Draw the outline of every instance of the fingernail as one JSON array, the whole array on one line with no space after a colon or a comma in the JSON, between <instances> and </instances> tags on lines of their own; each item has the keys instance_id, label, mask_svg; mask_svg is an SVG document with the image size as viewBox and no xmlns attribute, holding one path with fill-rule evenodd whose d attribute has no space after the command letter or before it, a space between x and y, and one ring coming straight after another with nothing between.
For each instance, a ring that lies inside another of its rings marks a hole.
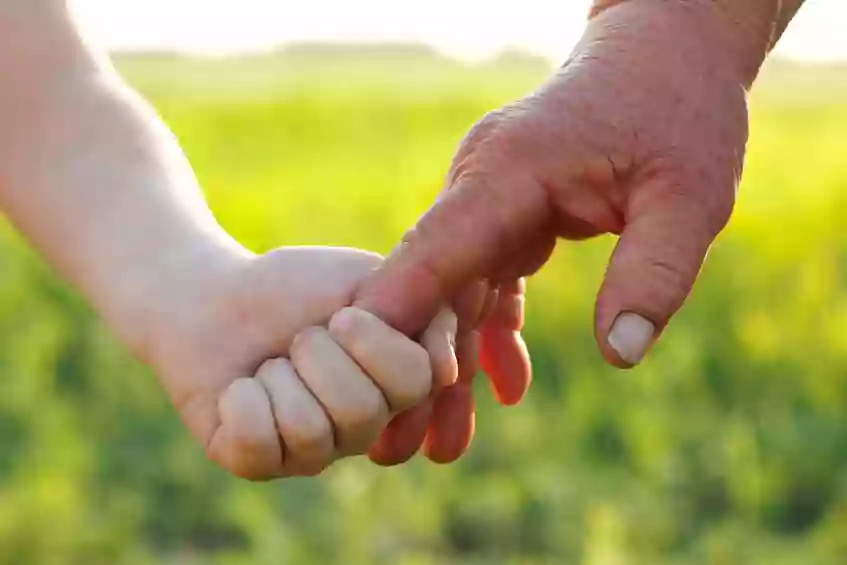
<instances>
[{"instance_id":1,"label":"fingernail","mask_svg":"<svg viewBox=\"0 0 847 565\"><path fill-rule=\"evenodd\" d=\"M607 341L625 362L635 365L641 361L652 343L655 331L655 327L652 322L637 314L626 312L619 315L615 321Z\"/></svg>"}]
</instances>

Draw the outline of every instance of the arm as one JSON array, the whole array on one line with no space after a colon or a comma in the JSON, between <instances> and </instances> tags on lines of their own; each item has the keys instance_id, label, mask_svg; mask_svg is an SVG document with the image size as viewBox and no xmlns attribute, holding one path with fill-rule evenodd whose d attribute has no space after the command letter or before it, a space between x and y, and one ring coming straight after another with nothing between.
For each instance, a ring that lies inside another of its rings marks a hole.
<instances>
[{"instance_id":1,"label":"arm","mask_svg":"<svg viewBox=\"0 0 847 565\"><path fill-rule=\"evenodd\" d=\"M134 353L152 365L191 432L213 460L238 475L254 479L318 473L337 458L365 452L392 413L425 402L432 387L454 382L456 370L451 344L456 322L451 312L438 316L421 338L426 349L366 314L347 308L356 285L382 261L376 256L361 251L330 248L288 248L256 256L239 246L217 225L175 140L153 111L121 82L106 60L88 48L78 35L63 0L0 1L0 208L63 276L76 285Z\"/></svg>"},{"instance_id":2,"label":"arm","mask_svg":"<svg viewBox=\"0 0 847 565\"><path fill-rule=\"evenodd\" d=\"M729 21L740 31L737 35L739 48L738 60L750 85L754 81L759 69L767 56L779 40L789 24L801 7L805 0L713 0L726 15Z\"/></svg>"},{"instance_id":3,"label":"arm","mask_svg":"<svg viewBox=\"0 0 847 565\"><path fill-rule=\"evenodd\" d=\"M0 25L12 32L0 37L0 125L0 208L61 274L79 289L134 351L143 356L150 320L159 304L142 296L177 297L191 290L189 276L198 277L246 254L218 225L206 205L191 170L172 135L145 103L121 82L106 60L87 47L77 34L64 2L47 1L5 3L0 10Z\"/></svg>"}]
</instances>

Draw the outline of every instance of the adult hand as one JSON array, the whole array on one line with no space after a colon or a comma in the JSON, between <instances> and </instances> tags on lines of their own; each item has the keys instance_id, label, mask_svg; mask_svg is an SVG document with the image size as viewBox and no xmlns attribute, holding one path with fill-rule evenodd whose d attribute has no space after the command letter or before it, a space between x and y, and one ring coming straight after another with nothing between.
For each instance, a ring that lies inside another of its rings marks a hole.
<instances>
[{"instance_id":1,"label":"adult hand","mask_svg":"<svg viewBox=\"0 0 847 565\"><path fill-rule=\"evenodd\" d=\"M442 197L406 236L379 272L360 288L355 304L410 335L420 331L444 301L454 299L462 291L478 298L486 293L462 290L483 280L499 291L496 309L481 325L481 361L505 404L519 401L530 377L528 359L519 334L524 304L521 277L534 273L548 260L558 238L578 240L607 233L620 235L596 301L595 334L602 356L615 367L628 368L638 363L688 296L709 247L730 216L743 163L747 133L746 92L767 50L768 41L751 41L751 29L711 1L672 2L652 0L599 3L582 40L564 66L539 91L484 118L471 130L455 156ZM466 346L458 345L464 367L458 384L440 394L433 403L397 417L370 454L377 463L396 464L412 456L426 436L429 457L440 462L455 459L466 449L473 432L473 404L469 382L474 370L471 332L480 308L465 317Z\"/></svg>"}]
</instances>

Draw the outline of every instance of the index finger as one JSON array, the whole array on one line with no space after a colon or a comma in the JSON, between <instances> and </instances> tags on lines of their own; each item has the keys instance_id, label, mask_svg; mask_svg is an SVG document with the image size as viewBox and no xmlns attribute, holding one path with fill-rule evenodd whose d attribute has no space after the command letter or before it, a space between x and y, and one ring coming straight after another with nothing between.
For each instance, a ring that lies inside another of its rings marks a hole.
<instances>
[{"instance_id":1,"label":"index finger","mask_svg":"<svg viewBox=\"0 0 847 565\"><path fill-rule=\"evenodd\" d=\"M354 301L355 306L369 311L400 331L411 336L421 332L443 304L474 279L485 277L499 259L506 257L543 224L547 209L547 199L543 189L530 179L515 176L492 179L490 175L469 175L459 178L454 187L445 193L405 236L377 272L360 287Z\"/></svg>"}]
</instances>

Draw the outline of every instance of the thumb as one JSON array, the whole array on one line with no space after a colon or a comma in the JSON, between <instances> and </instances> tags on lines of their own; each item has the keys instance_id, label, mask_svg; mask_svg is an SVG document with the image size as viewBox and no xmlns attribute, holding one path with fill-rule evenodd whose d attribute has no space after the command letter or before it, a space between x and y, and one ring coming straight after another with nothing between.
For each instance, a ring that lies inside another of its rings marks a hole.
<instances>
[{"instance_id":1,"label":"thumb","mask_svg":"<svg viewBox=\"0 0 847 565\"><path fill-rule=\"evenodd\" d=\"M469 174L460 177L405 236L379 269L358 290L354 305L369 311L400 331L412 336L423 330L442 305L475 279L486 277L500 261L507 257L543 225L547 210L547 200L542 186L521 175L505 175Z\"/></svg>"},{"instance_id":2,"label":"thumb","mask_svg":"<svg viewBox=\"0 0 847 565\"><path fill-rule=\"evenodd\" d=\"M668 197L664 195L650 201L658 203L631 217L623 231L613 254L597 299L595 317L595 334L604 357L613 365L624 368L638 364L671 318L686 300L698 275L710 245L726 224L732 208L732 197L727 198L729 204L705 205L685 196Z\"/></svg>"}]
</instances>

